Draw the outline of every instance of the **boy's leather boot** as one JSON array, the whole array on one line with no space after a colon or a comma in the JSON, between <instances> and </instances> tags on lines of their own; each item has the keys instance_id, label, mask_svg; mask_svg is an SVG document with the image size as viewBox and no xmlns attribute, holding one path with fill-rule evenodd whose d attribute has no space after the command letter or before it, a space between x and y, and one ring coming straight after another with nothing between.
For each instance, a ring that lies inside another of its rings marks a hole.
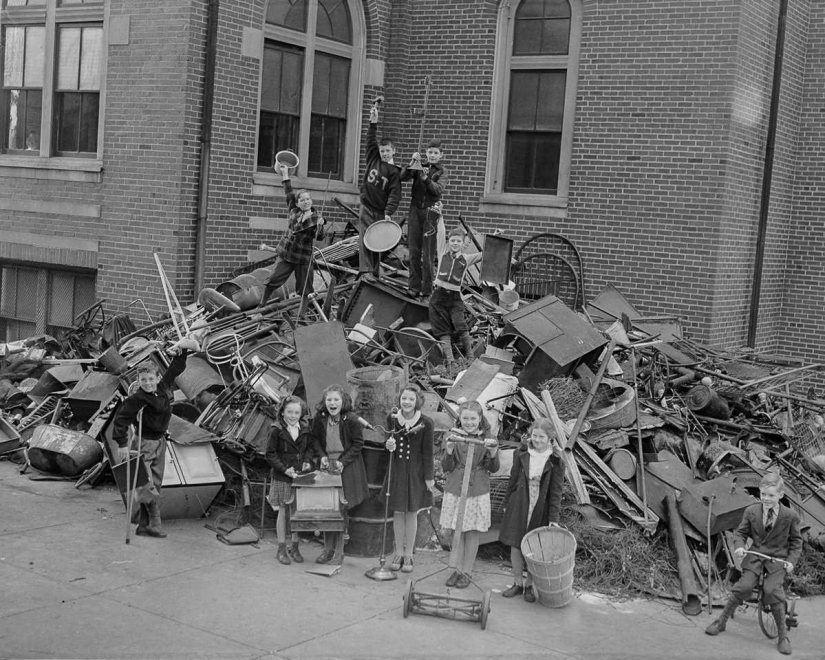
<instances>
[{"instance_id":1,"label":"boy's leather boot","mask_svg":"<svg viewBox=\"0 0 825 660\"><path fill-rule=\"evenodd\" d=\"M136 535L148 535L149 515L146 504L140 502L137 517L137 524ZM134 518L132 522L135 522Z\"/></svg>"},{"instance_id":2,"label":"boy's leather boot","mask_svg":"<svg viewBox=\"0 0 825 660\"><path fill-rule=\"evenodd\" d=\"M439 341L439 347L441 351L443 358L448 362L454 362L454 356L450 339L446 338Z\"/></svg>"},{"instance_id":3,"label":"boy's leather boot","mask_svg":"<svg viewBox=\"0 0 825 660\"><path fill-rule=\"evenodd\" d=\"M777 648L781 654L788 655L792 655L792 649L788 634L785 618L785 603L773 603L770 607L773 616L777 626L778 638Z\"/></svg>"},{"instance_id":4,"label":"boy's leather boot","mask_svg":"<svg viewBox=\"0 0 825 660\"><path fill-rule=\"evenodd\" d=\"M472 342L470 337L469 332L463 332L459 337L459 339L464 357L468 360L473 358Z\"/></svg>"},{"instance_id":5,"label":"boy's leather boot","mask_svg":"<svg viewBox=\"0 0 825 660\"><path fill-rule=\"evenodd\" d=\"M735 596L731 596L725 606L720 616L709 625L705 630L706 634L715 636L726 630L726 622L732 615L735 610L742 602L740 599Z\"/></svg>"},{"instance_id":6,"label":"boy's leather boot","mask_svg":"<svg viewBox=\"0 0 825 660\"><path fill-rule=\"evenodd\" d=\"M152 501L147 505L149 516L149 524L146 526L144 535L145 535L157 538L164 538L168 535L161 530L160 506L158 501Z\"/></svg>"}]
</instances>

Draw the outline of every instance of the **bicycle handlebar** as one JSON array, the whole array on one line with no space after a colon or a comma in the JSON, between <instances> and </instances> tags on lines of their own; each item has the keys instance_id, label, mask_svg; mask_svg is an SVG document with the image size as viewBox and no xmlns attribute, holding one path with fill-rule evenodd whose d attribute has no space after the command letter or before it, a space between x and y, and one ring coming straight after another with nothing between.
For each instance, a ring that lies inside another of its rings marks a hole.
<instances>
[{"instance_id":1,"label":"bicycle handlebar","mask_svg":"<svg viewBox=\"0 0 825 660\"><path fill-rule=\"evenodd\" d=\"M785 565L786 569L793 564L783 559L775 557L770 556L756 551L749 550L745 550L745 554L750 554L768 560L772 562L780 562Z\"/></svg>"}]
</instances>

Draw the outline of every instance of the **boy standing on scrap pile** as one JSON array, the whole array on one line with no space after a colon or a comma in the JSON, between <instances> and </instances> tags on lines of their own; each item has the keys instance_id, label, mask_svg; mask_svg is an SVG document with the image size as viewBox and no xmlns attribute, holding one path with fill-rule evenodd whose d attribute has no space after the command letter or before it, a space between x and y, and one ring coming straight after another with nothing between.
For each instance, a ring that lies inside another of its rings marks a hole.
<instances>
[{"instance_id":1,"label":"boy standing on scrap pile","mask_svg":"<svg viewBox=\"0 0 825 660\"><path fill-rule=\"evenodd\" d=\"M735 556L742 558L742 576L732 588L730 597L720 617L711 623L705 632L710 635L717 635L725 630L727 620L740 605L751 596L760 576L764 572L763 599L769 606L777 625L778 635L778 651L789 656L792 652L785 619L785 595L783 587L784 580L799 560L802 548L802 539L799 527L800 519L796 512L780 504L784 491L784 481L778 473L767 473L760 482L760 503L753 504L745 509L742 520L734 533ZM751 551L774 557L777 561L770 561L745 552L748 538L752 539Z\"/></svg>"},{"instance_id":2,"label":"boy standing on scrap pile","mask_svg":"<svg viewBox=\"0 0 825 660\"><path fill-rule=\"evenodd\" d=\"M391 215L397 210L401 197L400 169L393 161L395 150L391 140L384 138L379 141L377 137L378 100L370 109L366 148L366 165L365 176L360 189L360 203L359 230L360 236L359 271L379 277L380 273L380 254L369 250L363 242L367 228L374 223L383 220L391 220Z\"/></svg>"},{"instance_id":3,"label":"boy standing on scrap pile","mask_svg":"<svg viewBox=\"0 0 825 660\"><path fill-rule=\"evenodd\" d=\"M139 389L127 397L117 409L113 421L113 439L118 445L117 459L120 463L129 460L128 431L130 425L141 428L140 452L151 474L151 483L147 493L141 493L141 498L149 500L140 502L136 534L160 538L168 536L162 531L160 513L160 497L164 471L168 428L171 418L171 407L176 377L185 371L188 352L199 350L199 345L194 339L184 338L175 343L168 352L175 355L162 378L159 375L157 365L150 360L143 361L137 368ZM138 415L142 410L142 421L138 423Z\"/></svg>"},{"instance_id":4,"label":"boy standing on scrap pile","mask_svg":"<svg viewBox=\"0 0 825 660\"><path fill-rule=\"evenodd\" d=\"M472 345L467 324L464 317L465 308L461 294L462 283L468 267L482 260L482 253L466 254L462 252L466 233L460 228L453 228L447 236L442 213L442 203L438 202L433 208L438 215L437 238L438 267L429 304L429 318L432 328L432 334L439 342L439 346L443 356L448 363L455 361L451 343L451 336L457 333L465 358L470 358L472 353Z\"/></svg>"}]
</instances>

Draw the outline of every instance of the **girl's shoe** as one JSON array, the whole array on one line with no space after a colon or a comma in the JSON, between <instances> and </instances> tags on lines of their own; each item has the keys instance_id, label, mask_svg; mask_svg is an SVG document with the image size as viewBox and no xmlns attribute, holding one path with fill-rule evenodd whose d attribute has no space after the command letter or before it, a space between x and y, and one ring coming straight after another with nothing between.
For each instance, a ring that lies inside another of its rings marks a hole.
<instances>
[{"instance_id":1,"label":"girl's shoe","mask_svg":"<svg viewBox=\"0 0 825 660\"><path fill-rule=\"evenodd\" d=\"M396 572L402 569L402 564L403 566L404 561L403 557L396 555L393 559L389 567L390 571Z\"/></svg>"},{"instance_id":2,"label":"girl's shoe","mask_svg":"<svg viewBox=\"0 0 825 660\"><path fill-rule=\"evenodd\" d=\"M468 587L472 583L469 577L460 573L455 585L459 589L463 589Z\"/></svg>"},{"instance_id":3,"label":"girl's shoe","mask_svg":"<svg viewBox=\"0 0 825 660\"><path fill-rule=\"evenodd\" d=\"M401 570L401 572L405 573L409 573L413 572L413 566L414 564L412 556L405 556L403 559L403 564Z\"/></svg>"},{"instance_id":4,"label":"girl's shoe","mask_svg":"<svg viewBox=\"0 0 825 660\"><path fill-rule=\"evenodd\" d=\"M532 586L525 586L524 589L524 599L526 602L533 603L536 599L533 588Z\"/></svg>"},{"instance_id":5,"label":"girl's shoe","mask_svg":"<svg viewBox=\"0 0 825 660\"><path fill-rule=\"evenodd\" d=\"M281 563L287 565L291 564L291 560L286 550L285 544L279 544L276 559Z\"/></svg>"},{"instance_id":6,"label":"girl's shoe","mask_svg":"<svg viewBox=\"0 0 825 660\"><path fill-rule=\"evenodd\" d=\"M324 549L320 555L316 558L315 562L319 564L328 564L334 556L334 549Z\"/></svg>"},{"instance_id":7,"label":"girl's shoe","mask_svg":"<svg viewBox=\"0 0 825 660\"><path fill-rule=\"evenodd\" d=\"M516 596L524 594L524 589L523 585L517 584L515 583L510 587L501 593L504 598L512 598Z\"/></svg>"},{"instance_id":8,"label":"girl's shoe","mask_svg":"<svg viewBox=\"0 0 825 660\"><path fill-rule=\"evenodd\" d=\"M448 587L455 587L459 578L459 573L455 570L448 578L445 584Z\"/></svg>"},{"instance_id":9,"label":"girl's shoe","mask_svg":"<svg viewBox=\"0 0 825 660\"><path fill-rule=\"evenodd\" d=\"M297 542L293 542L290 552L291 557L294 562L299 563L303 563L304 559L300 552L299 543Z\"/></svg>"}]
</instances>

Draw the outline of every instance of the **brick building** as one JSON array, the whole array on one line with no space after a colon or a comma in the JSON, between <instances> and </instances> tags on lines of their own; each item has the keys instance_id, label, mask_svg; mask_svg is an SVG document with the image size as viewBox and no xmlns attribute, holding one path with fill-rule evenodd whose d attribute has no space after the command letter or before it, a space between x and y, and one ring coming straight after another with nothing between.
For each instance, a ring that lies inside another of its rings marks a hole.
<instances>
[{"instance_id":1,"label":"brick building","mask_svg":"<svg viewBox=\"0 0 825 660\"><path fill-rule=\"evenodd\" d=\"M401 163L417 148L426 76L432 81L423 136L443 138L450 185L445 199L448 221L461 214L480 231L501 227L518 245L537 231L558 231L576 242L584 256L589 295L612 282L650 315L680 315L697 339L733 347L753 339L760 349L817 356L825 314L815 302L825 278L816 210L824 197L821 110L825 95L825 5L803 0L2 0L2 98L0 172L0 333L10 339L66 327L75 313L101 297L110 311L130 310L139 324L146 318L134 301L142 300L155 318L164 308L153 250L184 303L230 276L233 267L264 257L254 249L261 241L274 242L285 217L279 178L271 168L274 152L291 147L302 161L295 180L318 200L334 195L357 206L367 109L377 93L385 94L380 129L396 141ZM343 214L330 203L326 214L342 221ZM758 316L751 299L758 288Z\"/></svg>"}]
</instances>

